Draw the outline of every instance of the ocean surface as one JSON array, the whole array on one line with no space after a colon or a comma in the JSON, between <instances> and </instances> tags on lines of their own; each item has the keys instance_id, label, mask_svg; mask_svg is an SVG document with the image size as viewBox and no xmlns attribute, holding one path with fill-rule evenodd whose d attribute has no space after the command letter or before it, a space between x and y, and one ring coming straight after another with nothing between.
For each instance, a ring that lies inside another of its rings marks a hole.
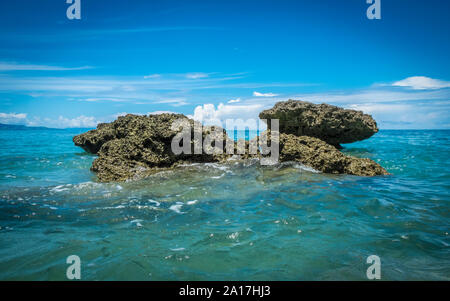
<instances>
[{"instance_id":1,"label":"ocean surface","mask_svg":"<svg viewBox=\"0 0 450 301\"><path fill-rule=\"evenodd\" d=\"M19 129L15 130L1 129L0 138L0 280L66 280L66 257L77 254L81 259L81 280L366 280L367 257L374 254L381 258L381 280L450 280L450 131L383 130L366 141L345 145L344 152L356 156L373 158L393 175L368 178L355 176L322 174L298 164L284 164L274 167L261 167L258 163L198 164L159 173L143 180L133 182L104 184L96 182L95 175L88 169L95 157L74 146L71 137L86 130Z\"/></svg>"}]
</instances>

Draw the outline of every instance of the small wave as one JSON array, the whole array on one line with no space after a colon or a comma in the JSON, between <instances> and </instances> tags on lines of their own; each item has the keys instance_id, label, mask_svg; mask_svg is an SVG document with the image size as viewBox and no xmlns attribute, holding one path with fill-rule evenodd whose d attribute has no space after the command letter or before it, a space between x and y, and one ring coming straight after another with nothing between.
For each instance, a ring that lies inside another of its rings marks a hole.
<instances>
[{"instance_id":1,"label":"small wave","mask_svg":"<svg viewBox=\"0 0 450 301\"><path fill-rule=\"evenodd\" d=\"M88 188L96 188L101 187L106 184L103 184L99 183L88 181L90 182L85 182L78 184L74 185L74 188L77 190L82 190ZM68 185L70 185L69 183Z\"/></svg>"},{"instance_id":2,"label":"small wave","mask_svg":"<svg viewBox=\"0 0 450 301\"><path fill-rule=\"evenodd\" d=\"M158 208L153 206L145 205L138 205L134 206L130 206L130 208L135 208L139 210L144 209L158 210Z\"/></svg>"},{"instance_id":3,"label":"small wave","mask_svg":"<svg viewBox=\"0 0 450 301\"><path fill-rule=\"evenodd\" d=\"M106 210L119 209L123 209L126 207L123 205L119 205L114 207L113 206L99 207L98 207L95 209L102 210Z\"/></svg>"},{"instance_id":4,"label":"small wave","mask_svg":"<svg viewBox=\"0 0 450 301\"><path fill-rule=\"evenodd\" d=\"M298 163L293 165L294 168L299 169L310 172L315 173L321 173L321 172L311 167L307 166Z\"/></svg>"},{"instance_id":5,"label":"small wave","mask_svg":"<svg viewBox=\"0 0 450 301\"><path fill-rule=\"evenodd\" d=\"M224 172L222 175L218 176L212 176L209 178L214 179L218 179L222 178L225 174Z\"/></svg>"},{"instance_id":6,"label":"small wave","mask_svg":"<svg viewBox=\"0 0 450 301\"><path fill-rule=\"evenodd\" d=\"M54 188L49 187L50 194L58 194L63 193L67 194L74 193L74 194L99 193L101 192L103 196L107 197L111 197L111 193L116 193L124 190L124 187L118 184L106 183L99 183L90 181L88 182L84 182L77 184L66 184L60 185L53 187Z\"/></svg>"},{"instance_id":7,"label":"small wave","mask_svg":"<svg viewBox=\"0 0 450 301\"><path fill-rule=\"evenodd\" d=\"M301 163L295 162L289 161L291 162L283 162L278 165L278 168L292 167L292 168L310 172L315 173L321 173L321 172L311 167L305 165Z\"/></svg>"},{"instance_id":8,"label":"small wave","mask_svg":"<svg viewBox=\"0 0 450 301\"><path fill-rule=\"evenodd\" d=\"M129 224L133 224L131 225L135 224L137 228L138 227L142 227L144 226L140 223L144 221L141 219L136 219L129 222L131 223Z\"/></svg>"},{"instance_id":9,"label":"small wave","mask_svg":"<svg viewBox=\"0 0 450 301\"><path fill-rule=\"evenodd\" d=\"M161 203L157 201L153 200L149 200L150 203L154 203L156 206L160 206Z\"/></svg>"},{"instance_id":10,"label":"small wave","mask_svg":"<svg viewBox=\"0 0 450 301\"><path fill-rule=\"evenodd\" d=\"M221 164L215 163L204 163L205 166L214 168L219 170L226 171L230 168L229 167Z\"/></svg>"},{"instance_id":11,"label":"small wave","mask_svg":"<svg viewBox=\"0 0 450 301\"><path fill-rule=\"evenodd\" d=\"M170 210L175 211L175 212L180 214L184 212L181 212L181 209L183 205L183 203L177 202L178 203L169 207Z\"/></svg>"},{"instance_id":12,"label":"small wave","mask_svg":"<svg viewBox=\"0 0 450 301\"><path fill-rule=\"evenodd\" d=\"M184 251L186 249L182 247L179 248L172 248L169 250L176 252L180 251Z\"/></svg>"},{"instance_id":13,"label":"small wave","mask_svg":"<svg viewBox=\"0 0 450 301\"><path fill-rule=\"evenodd\" d=\"M231 234L227 237L230 239L235 240L239 237L239 232L235 232Z\"/></svg>"},{"instance_id":14,"label":"small wave","mask_svg":"<svg viewBox=\"0 0 450 301\"><path fill-rule=\"evenodd\" d=\"M236 154L227 159L227 161L237 161L241 160L241 156Z\"/></svg>"},{"instance_id":15,"label":"small wave","mask_svg":"<svg viewBox=\"0 0 450 301\"><path fill-rule=\"evenodd\" d=\"M50 190L51 192L55 193L64 191L68 191L70 186L73 186L70 184L66 184L68 185L60 185L55 187Z\"/></svg>"},{"instance_id":16,"label":"small wave","mask_svg":"<svg viewBox=\"0 0 450 301\"><path fill-rule=\"evenodd\" d=\"M182 167L188 167L197 166L201 164L199 163L183 163L185 164L180 164L177 166Z\"/></svg>"}]
</instances>

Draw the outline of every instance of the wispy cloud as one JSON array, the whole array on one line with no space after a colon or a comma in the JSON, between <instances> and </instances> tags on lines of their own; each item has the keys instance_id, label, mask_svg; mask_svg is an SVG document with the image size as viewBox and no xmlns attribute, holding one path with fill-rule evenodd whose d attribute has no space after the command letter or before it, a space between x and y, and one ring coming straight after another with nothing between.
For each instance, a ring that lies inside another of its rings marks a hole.
<instances>
[{"instance_id":1,"label":"wispy cloud","mask_svg":"<svg viewBox=\"0 0 450 301\"><path fill-rule=\"evenodd\" d=\"M207 96L215 90L226 89L240 89L245 94L248 89L272 87L287 87L304 86L305 84L284 83L242 82L242 75L236 77L214 73L206 73L208 77L200 75L190 76L195 78L186 78L186 74L166 74L146 79L141 76L113 77L109 76L59 76L24 76L0 75L0 92L22 94L40 98L51 97L58 97L74 101L101 102L117 102L141 104L158 103L163 100L176 98L193 99L198 102L210 102L212 96ZM185 105L187 101L178 103L178 105ZM176 107L175 102L171 104Z\"/></svg>"},{"instance_id":2,"label":"wispy cloud","mask_svg":"<svg viewBox=\"0 0 450 301\"><path fill-rule=\"evenodd\" d=\"M442 99L448 97L448 92L444 91L412 91L398 90L393 88L389 88L378 88L358 90L334 91L329 92L313 93L298 94L290 96L299 99L314 102L323 102L339 104L366 103L380 103L404 101L433 100Z\"/></svg>"},{"instance_id":3,"label":"wispy cloud","mask_svg":"<svg viewBox=\"0 0 450 301\"><path fill-rule=\"evenodd\" d=\"M184 98L182 99L165 99L156 101L156 103L163 104L168 104L175 107L187 105L188 104L185 100Z\"/></svg>"},{"instance_id":4,"label":"wispy cloud","mask_svg":"<svg viewBox=\"0 0 450 301\"><path fill-rule=\"evenodd\" d=\"M152 79L159 78L162 76L159 74L152 74L150 75L144 76L144 79Z\"/></svg>"},{"instance_id":5,"label":"wispy cloud","mask_svg":"<svg viewBox=\"0 0 450 301\"><path fill-rule=\"evenodd\" d=\"M449 88L450 86L450 82L437 79L430 78L425 76L413 76L393 83L392 86L403 87L412 88L410 89L419 90L436 89Z\"/></svg>"},{"instance_id":6,"label":"wispy cloud","mask_svg":"<svg viewBox=\"0 0 450 301\"><path fill-rule=\"evenodd\" d=\"M125 102L132 101L132 99L117 98L105 97L102 97L98 98L91 98L73 99L78 101L93 102Z\"/></svg>"},{"instance_id":7,"label":"wispy cloud","mask_svg":"<svg viewBox=\"0 0 450 301\"><path fill-rule=\"evenodd\" d=\"M4 113L0 112L0 123L7 124L22 124L26 123L27 118L27 114L25 113Z\"/></svg>"},{"instance_id":8,"label":"wispy cloud","mask_svg":"<svg viewBox=\"0 0 450 301\"><path fill-rule=\"evenodd\" d=\"M309 93L287 93L294 87L305 87L303 83L258 83L218 73L198 73L188 73L148 75L146 79L141 76L115 77L96 76L86 77L50 77L36 76L18 77L6 74L0 75L0 92L33 96L36 100L44 99L73 101L114 103L122 111L132 107L136 112L141 110L130 105L153 105L152 109L162 112L179 106L197 105L192 116L198 119L206 118L223 120L227 118L236 119L258 118L259 112L289 98L319 103L327 103L362 111L373 115L381 128L407 127L412 128L441 128L450 124L450 120L447 112L450 111L450 95L449 82L427 78L401 80L390 84L376 85L361 89L352 89L328 91ZM91 126L99 120L110 121L111 117L98 116L94 118L82 116L74 118L61 117L57 120L37 120L40 125L48 124L60 127L64 124L70 126ZM24 116L13 113L2 113L14 115L0 115L0 120L17 123L24 123ZM271 87L286 88L282 95L269 92L264 93L259 91L270 91ZM25 115L26 122L36 122ZM192 106L180 110L186 113ZM15 111L23 111L15 107Z\"/></svg>"},{"instance_id":9,"label":"wispy cloud","mask_svg":"<svg viewBox=\"0 0 450 301\"><path fill-rule=\"evenodd\" d=\"M205 78L209 77L209 74L207 73L195 72L197 73L187 73L185 76L186 78L191 79L198 79Z\"/></svg>"},{"instance_id":10,"label":"wispy cloud","mask_svg":"<svg viewBox=\"0 0 450 301\"><path fill-rule=\"evenodd\" d=\"M82 115L75 118L68 118L61 116L57 117L59 118L55 120L49 119L45 119L44 122L45 125L50 127L63 128L89 128L96 127L99 122L95 117Z\"/></svg>"},{"instance_id":11,"label":"wispy cloud","mask_svg":"<svg viewBox=\"0 0 450 301\"><path fill-rule=\"evenodd\" d=\"M109 29L92 30L81 32L78 34L87 36L90 35L98 35L107 34L112 35L119 34L142 33L160 32L179 31L190 31L195 30L193 31L202 30L222 30L224 29L219 27L197 26L173 26L161 27L155 26L157 27L147 27L125 28Z\"/></svg>"},{"instance_id":12,"label":"wispy cloud","mask_svg":"<svg viewBox=\"0 0 450 301\"><path fill-rule=\"evenodd\" d=\"M347 108L363 111L364 113L371 114L377 122L380 128L395 129L409 128L412 129L425 129L446 128L450 128L447 112L450 108L449 106L442 106L431 104L426 104L416 105L409 103L385 103L383 104L358 104L347 106Z\"/></svg>"},{"instance_id":13,"label":"wispy cloud","mask_svg":"<svg viewBox=\"0 0 450 301\"><path fill-rule=\"evenodd\" d=\"M58 66L44 65L26 64L11 62L0 62L0 71L64 71L83 70L90 69L94 68L90 66L72 67L64 67Z\"/></svg>"},{"instance_id":14,"label":"wispy cloud","mask_svg":"<svg viewBox=\"0 0 450 301\"><path fill-rule=\"evenodd\" d=\"M264 93L256 92L257 91L253 92L253 96L258 97L273 97L278 96L278 94L270 93Z\"/></svg>"},{"instance_id":15,"label":"wispy cloud","mask_svg":"<svg viewBox=\"0 0 450 301\"><path fill-rule=\"evenodd\" d=\"M28 114L24 113L0 113L0 123L7 124L20 124L30 126L43 126L53 128L91 128L96 126L100 121L95 118L96 117L82 115L74 118L69 118L62 116L60 116L56 119L35 117L31 118L28 117Z\"/></svg>"},{"instance_id":16,"label":"wispy cloud","mask_svg":"<svg viewBox=\"0 0 450 301\"><path fill-rule=\"evenodd\" d=\"M71 41L76 40L100 40L108 36L108 37L116 35L131 34L144 34L164 32L196 31L213 31L224 30L220 27L196 26L156 26L154 27L117 28L106 28L95 30L76 30L66 31L63 33L48 33L44 32L37 34L20 34L16 33L12 34L6 33L0 35L0 40L4 40L11 41L11 40L28 41L43 43L53 42L57 39L63 41L70 39Z\"/></svg>"},{"instance_id":17,"label":"wispy cloud","mask_svg":"<svg viewBox=\"0 0 450 301\"><path fill-rule=\"evenodd\" d=\"M378 123L379 127L384 129L407 128L421 129L440 128L449 128L450 118L447 112L450 111L450 90L445 88L439 89L406 89L402 86L384 85L375 85L369 88L363 89L340 90L325 92L294 94L287 94L282 97L263 98L259 97L250 98L241 100L243 105L255 104L259 104L263 105L263 109L272 107L276 102L291 99L301 100L316 103L326 103L348 108L362 111L373 116Z\"/></svg>"}]
</instances>

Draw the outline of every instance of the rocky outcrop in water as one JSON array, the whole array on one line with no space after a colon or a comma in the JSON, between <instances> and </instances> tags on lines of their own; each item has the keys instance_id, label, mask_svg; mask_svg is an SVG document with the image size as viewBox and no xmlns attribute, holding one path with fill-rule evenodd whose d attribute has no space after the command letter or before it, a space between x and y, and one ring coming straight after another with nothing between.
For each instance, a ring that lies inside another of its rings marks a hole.
<instances>
[{"instance_id":1,"label":"rocky outcrop in water","mask_svg":"<svg viewBox=\"0 0 450 301\"><path fill-rule=\"evenodd\" d=\"M128 114L120 117L112 123L99 124L97 129L78 135L73 138L74 143L90 153L97 154L98 158L94 160L91 170L97 173L98 179L103 182L114 181L123 181L148 172L153 168L164 168L187 162L217 162L225 160L224 155L203 153L194 155L194 144L196 137L194 133L194 126L195 122L180 114L165 114L144 116ZM181 119L189 123L192 129L191 154L184 154L176 155L172 152L171 145L172 140L179 131L172 128L173 122ZM202 140L211 133L214 127L202 127L200 134ZM224 130L216 127L224 133L224 146L228 138Z\"/></svg>"},{"instance_id":2,"label":"rocky outcrop in water","mask_svg":"<svg viewBox=\"0 0 450 301\"><path fill-rule=\"evenodd\" d=\"M358 111L345 109L326 104L315 104L307 102L294 100L287 100L289 101L279 102L272 108L264 111L259 114L260 119L279 119L279 129L280 133L291 134L298 136L308 136L318 138L332 145L339 147L341 143L350 143L366 139L370 137L378 131L377 125L375 121L371 116Z\"/></svg>"},{"instance_id":3,"label":"rocky outcrop in water","mask_svg":"<svg viewBox=\"0 0 450 301\"><path fill-rule=\"evenodd\" d=\"M74 144L81 147L86 151L98 155L90 169L97 174L98 180L103 182L118 181L139 178L164 168L169 168L188 163L211 162L225 162L245 146L247 152L239 156L242 159L265 158L260 149L253 153L248 152L249 146L254 144L258 140L271 138L270 129L251 141L245 141L240 145L230 139L221 127L205 127L181 114L165 114L144 116L128 114L120 117L113 122L99 124L98 128L73 137ZM375 121L369 116L358 112L325 105L314 105L309 103L289 101L285 103L279 103L272 109L261 113L261 118L280 118L279 153L279 162L292 161L298 162L322 172L338 174L342 173L363 176L387 175L386 170L372 160L357 158L345 155L330 143L336 144L363 139L372 135L377 130ZM173 127L174 122L180 122L189 125L188 153L175 154L172 150L173 139L180 134L181 126ZM233 153L227 152L227 145L231 146ZM198 152L197 145L202 145L203 149ZM212 138L217 142L204 143ZM287 121L290 115L295 122Z\"/></svg>"},{"instance_id":4,"label":"rocky outcrop in water","mask_svg":"<svg viewBox=\"0 0 450 301\"><path fill-rule=\"evenodd\" d=\"M346 174L362 176L366 176L387 175L388 173L384 168L372 160L365 158L359 158L346 155L341 152L335 147L315 137L301 136L297 136L290 134L285 134L281 133L278 138L279 142L279 158L280 162L287 162L294 161L313 168L324 173L339 174ZM261 138L270 140L270 130L261 134ZM269 138L264 137L269 135Z\"/></svg>"}]
</instances>

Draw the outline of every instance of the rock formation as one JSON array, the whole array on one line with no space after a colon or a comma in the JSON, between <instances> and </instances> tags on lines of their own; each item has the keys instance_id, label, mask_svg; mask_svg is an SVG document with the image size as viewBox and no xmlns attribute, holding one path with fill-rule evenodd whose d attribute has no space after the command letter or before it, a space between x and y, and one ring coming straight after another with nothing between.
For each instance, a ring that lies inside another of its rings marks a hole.
<instances>
[{"instance_id":1,"label":"rock formation","mask_svg":"<svg viewBox=\"0 0 450 301\"><path fill-rule=\"evenodd\" d=\"M98 155L90 169L97 174L98 180L103 182L120 181L142 177L163 168L170 168L184 163L209 162L226 162L233 154L226 154L226 146L230 145L236 155L239 145L230 139L221 127L205 127L181 114L165 114L144 116L128 114L120 117L113 122L99 124L98 128L73 137L74 144L81 147L86 151ZM290 100L286 102L277 103L274 108L261 113L259 117L269 119L276 118L280 119L279 151L279 162L296 161L325 173L340 173L363 176L385 175L389 173L371 159L363 159L344 155L334 146L367 138L377 131L376 123L371 117L360 112L342 109L324 104L316 105L304 102ZM179 135L181 127L172 127L176 120L189 124L188 153L175 154L172 150L173 138ZM243 143L248 150L250 144L255 145L256 139L270 139L270 129L259 137ZM260 158L264 157L259 151L253 154L246 153L241 155L242 159ZM207 137L216 139L220 142L204 143ZM200 152L196 151L198 145L204 146Z\"/></svg>"},{"instance_id":2,"label":"rock formation","mask_svg":"<svg viewBox=\"0 0 450 301\"><path fill-rule=\"evenodd\" d=\"M200 154L194 154L194 144L195 140L194 129L194 121L180 114L165 114L144 116L128 114L120 117L112 123L103 123L98 125L97 129L73 137L74 144L81 147L86 151L98 155L98 158L94 160L91 170L97 173L99 180L104 182L113 181L122 181L148 171L149 168L160 168L171 167L177 164L188 162L218 162L225 159L223 155L208 154L204 152ZM171 128L173 122L180 119L189 122L192 129L191 154L184 154L176 155L172 152L171 145L172 140L179 131ZM202 139L212 132L213 127L203 127L200 132ZM224 133L223 140L228 139L224 130L218 127L216 128Z\"/></svg>"},{"instance_id":3,"label":"rock formation","mask_svg":"<svg viewBox=\"0 0 450 301\"><path fill-rule=\"evenodd\" d=\"M291 134L298 136L306 136L315 137L339 148L341 143L350 143L369 138L378 131L377 125L374 119L370 116L359 111L344 109L334 106L326 104L315 104L307 102L294 100L289 100L284 102L278 102L273 108L264 111L259 114L260 119L279 119L280 133Z\"/></svg>"},{"instance_id":4,"label":"rock formation","mask_svg":"<svg viewBox=\"0 0 450 301\"><path fill-rule=\"evenodd\" d=\"M366 158L359 158L346 155L341 152L335 147L315 137L301 136L297 136L290 134L285 134L281 133L279 136L279 158L280 162L294 161L313 168L324 173L357 175L362 176L388 175L387 171L378 164L371 160ZM270 131L266 131L260 135L264 140L266 135L270 136Z\"/></svg>"}]
</instances>

